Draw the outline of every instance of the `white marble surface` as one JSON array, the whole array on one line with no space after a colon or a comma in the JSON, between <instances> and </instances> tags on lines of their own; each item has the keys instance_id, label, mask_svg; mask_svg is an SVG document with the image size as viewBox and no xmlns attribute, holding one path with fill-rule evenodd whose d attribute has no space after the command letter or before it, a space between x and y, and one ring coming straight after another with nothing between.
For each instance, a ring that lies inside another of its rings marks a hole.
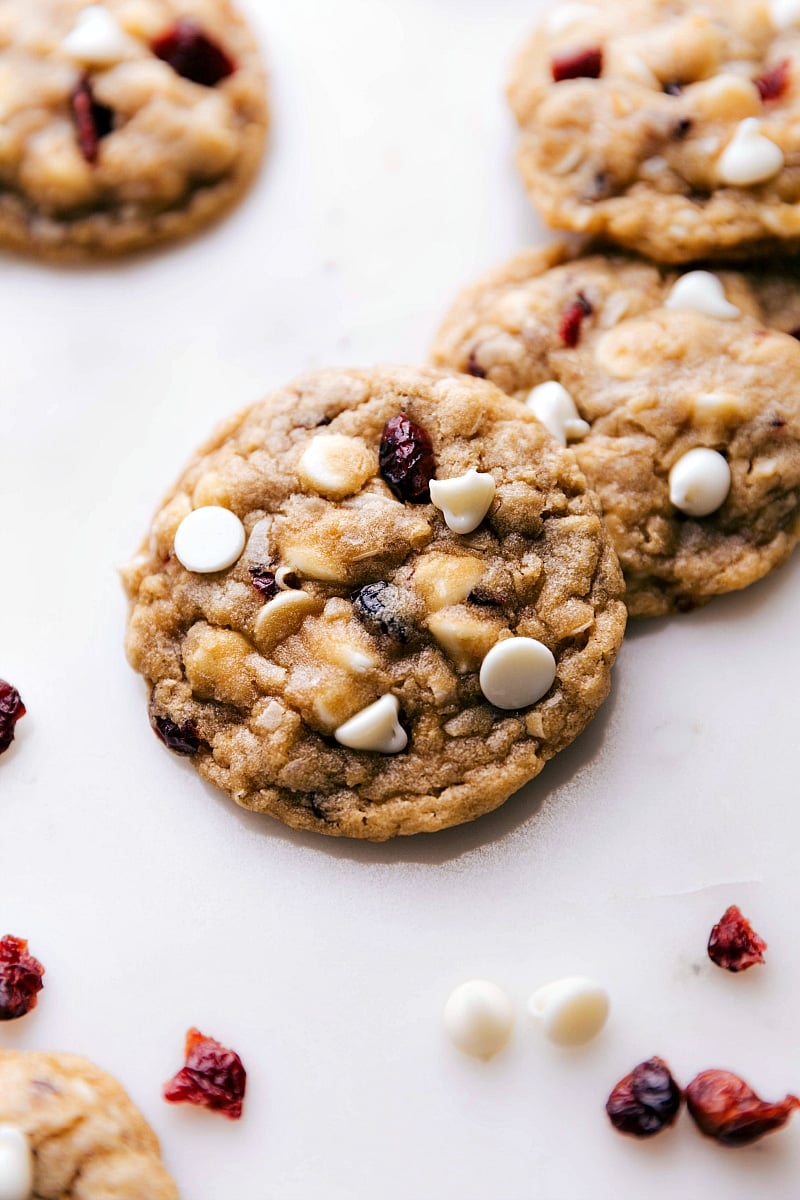
<instances>
[{"instance_id":1,"label":"white marble surface","mask_svg":"<svg viewBox=\"0 0 800 1200\"><path fill-rule=\"evenodd\" d=\"M511 1200L793 1199L800 1165L800 1124L751 1150L724 1151L698 1137L688 1120L648 1146L620 1138L608 1128L602 1107L610 1085L641 1058L662 1054L683 1080L712 1065L738 1070L771 1099L800 1087L797 830L798 560L755 589L678 620L637 626L620 656L613 697L588 732L503 810L463 829L377 848L299 836L234 808L158 745L147 726L144 688L121 654L124 602L114 569L137 545L160 494L217 419L308 366L420 359L454 290L481 269L541 235L511 165L513 134L501 94L509 56L545 2L475 0L249 0L271 67L275 125L270 161L253 195L230 221L189 245L107 269L53 270L4 257L0 269L0 499L0 674L19 685L29 709L14 747L0 762L0 929L27 937L49 970L38 1010L26 1020L0 1027L0 1045L81 1051L120 1076L157 1130L186 1200L407 1200L408 1196ZM160 1083L180 1065L184 1032L191 1023L240 1050L251 1076L245 1117L239 1125L160 1101ZM454 984L476 975L496 979L511 991L519 1018L512 1044L489 1065L462 1058L441 1034L441 1007ZM523 1012L533 987L568 973L601 979L613 994L611 1022L595 1044L571 1052L549 1045ZM703 954L709 928L729 902L738 902L770 943L768 966L737 978L714 969Z\"/></svg>"}]
</instances>

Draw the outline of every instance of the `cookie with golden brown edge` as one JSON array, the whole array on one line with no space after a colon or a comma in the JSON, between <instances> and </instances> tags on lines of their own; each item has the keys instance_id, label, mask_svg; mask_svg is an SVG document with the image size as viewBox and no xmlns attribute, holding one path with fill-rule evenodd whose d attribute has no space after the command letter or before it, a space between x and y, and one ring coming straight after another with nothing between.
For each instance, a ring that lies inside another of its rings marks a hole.
<instances>
[{"instance_id":1,"label":"cookie with golden brown edge","mask_svg":"<svg viewBox=\"0 0 800 1200\"><path fill-rule=\"evenodd\" d=\"M498 807L582 730L608 692L610 670L625 627L621 572L598 508L572 453L558 445L526 408L489 383L424 367L310 373L226 423L190 464L161 508L142 553L122 572L131 604L127 640L129 661L149 682L151 723L162 740L240 804L304 830L376 840L455 825Z\"/></svg>"}]
</instances>

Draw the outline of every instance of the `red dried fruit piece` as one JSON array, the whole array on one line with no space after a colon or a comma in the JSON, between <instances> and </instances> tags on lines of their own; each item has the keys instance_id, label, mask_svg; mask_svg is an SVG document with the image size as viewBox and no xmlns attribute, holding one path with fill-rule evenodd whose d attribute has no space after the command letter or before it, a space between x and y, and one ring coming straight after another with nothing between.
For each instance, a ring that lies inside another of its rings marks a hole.
<instances>
[{"instance_id":1,"label":"red dried fruit piece","mask_svg":"<svg viewBox=\"0 0 800 1200\"><path fill-rule=\"evenodd\" d=\"M465 372L474 377L483 379L487 377L487 372L478 361L477 356L477 349L473 348L470 352Z\"/></svg>"},{"instance_id":2,"label":"red dried fruit piece","mask_svg":"<svg viewBox=\"0 0 800 1200\"><path fill-rule=\"evenodd\" d=\"M717 966L732 972L738 972L764 962L763 952L767 949L767 944L755 931L736 905L731 905L712 929L707 947L709 957Z\"/></svg>"},{"instance_id":3,"label":"red dried fruit piece","mask_svg":"<svg viewBox=\"0 0 800 1200\"><path fill-rule=\"evenodd\" d=\"M559 328L559 335L563 343L570 348L575 348L580 340L581 329L584 319L592 314L593 309L591 304L583 293L579 293L576 299L569 304L563 314Z\"/></svg>"},{"instance_id":4,"label":"red dried fruit piece","mask_svg":"<svg viewBox=\"0 0 800 1200\"><path fill-rule=\"evenodd\" d=\"M203 748L207 748L207 743L202 739L193 723L189 722L179 725L170 719L151 712L151 726L158 737L171 751L182 756L192 756L196 754Z\"/></svg>"},{"instance_id":5,"label":"red dried fruit piece","mask_svg":"<svg viewBox=\"0 0 800 1200\"><path fill-rule=\"evenodd\" d=\"M379 451L379 462L381 475L400 499L415 503L426 503L430 500L429 485L435 474L436 468L431 438L423 427L411 421L405 413L401 413L384 424Z\"/></svg>"},{"instance_id":6,"label":"red dried fruit piece","mask_svg":"<svg viewBox=\"0 0 800 1200\"><path fill-rule=\"evenodd\" d=\"M602 72L603 64L603 52L601 47L590 47L580 49L569 53L554 57L551 62L551 69L553 80L558 82L580 78L599 78Z\"/></svg>"},{"instance_id":7,"label":"red dried fruit piece","mask_svg":"<svg viewBox=\"0 0 800 1200\"><path fill-rule=\"evenodd\" d=\"M206 35L194 20L183 18L178 20L172 28L151 43L151 50L157 57L166 62L181 76L203 86L213 87L235 72L236 64L220 46Z\"/></svg>"},{"instance_id":8,"label":"red dried fruit piece","mask_svg":"<svg viewBox=\"0 0 800 1200\"><path fill-rule=\"evenodd\" d=\"M70 104L78 141L83 156L87 162L93 165L97 162L100 140L112 132L114 120L113 110L95 100L89 77L84 75L77 83L70 96Z\"/></svg>"},{"instance_id":9,"label":"red dried fruit piece","mask_svg":"<svg viewBox=\"0 0 800 1200\"><path fill-rule=\"evenodd\" d=\"M794 1110L800 1108L800 1098L790 1094L780 1103L772 1104L762 1101L745 1081L730 1072L718 1070L707 1070L699 1074L686 1088L687 1106L693 1119L703 1133L727 1146L741 1146L755 1141L785 1125Z\"/></svg>"},{"instance_id":10,"label":"red dried fruit piece","mask_svg":"<svg viewBox=\"0 0 800 1200\"><path fill-rule=\"evenodd\" d=\"M37 1006L37 993L43 989L42 978L45 972L43 965L29 953L27 940L7 935L0 940L0 1020L5 1021L17 1019L24 1016Z\"/></svg>"},{"instance_id":11,"label":"red dried fruit piece","mask_svg":"<svg viewBox=\"0 0 800 1200\"><path fill-rule=\"evenodd\" d=\"M246 1089L246 1071L239 1056L216 1041L203 1035L194 1027L187 1032L185 1048L185 1065L163 1088L164 1099L172 1103L189 1103L218 1111L233 1120L240 1118Z\"/></svg>"},{"instance_id":12,"label":"red dried fruit piece","mask_svg":"<svg viewBox=\"0 0 800 1200\"><path fill-rule=\"evenodd\" d=\"M16 723L27 712L18 690L4 680L0 680L0 754L7 750L14 740Z\"/></svg>"},{"instance_id":13,"label":"red dried fruit piece","mask_svg":"<svg viewBox=\"0 0 800 1200\"><path fill-rule=\"evenodd\" d=\"M753 80L762 101L767 102L775 100L781 97L788 86L789 78L790 60L786 58Z\"/></svg>"},{"instance_id":14,"label":"red dried fruit piece","mask_svg":"<svg viewBox=\"0 0 800 1200\"><path fill-rule=\"evenodd\" d=\"M606 1111L613 1126L620 1132L641 1138L653 1136L673 1123L679 1111L682 1101L682 1093L665 1062L657 1056L637 1065L632 1072L619 1081L612 1091L606 1104Z\"/></svg>"},{"instance_id":15,"label":"red dried fruit piece","mask_svg":"<svg viewBox=\"0 0 800 1200\"><path fill-rule=\"evenodd\" d=\"M254 588L267 600L271 600L278 594L279 588L277 584L274 572L264 566L254 565L249 568L249 572Z\"/></svg>"}]
</instances>

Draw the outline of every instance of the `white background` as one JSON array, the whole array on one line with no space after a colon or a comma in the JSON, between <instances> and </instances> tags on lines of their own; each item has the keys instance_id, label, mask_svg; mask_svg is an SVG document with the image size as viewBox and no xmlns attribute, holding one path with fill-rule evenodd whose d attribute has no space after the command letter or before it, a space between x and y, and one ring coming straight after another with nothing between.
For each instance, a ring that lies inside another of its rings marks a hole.
<instances>
[{"instance_id":1,"label":"white background","mask_svg":"<svg viewBox=\"0 0 800 1200\"><path fill-rule=\"evenodd\" d=\"M683 1082L712 1065L737 1070L772 1100L800 1085L796 1008L798 992L797 757L798 561L745 595L724 599L696 614L634 627L618 663L613 697L584 736L502 811L462 829L377 847L303 836L236 809L157 743L146 722L146 685L127 668L121 648L126 607L114 568L135 550L162 493L218 419L310 366L422 360L449 300L475 273L542 235L512 167L513 130L501 95L510 56L545 4L524 0L249 0L270 69L275 124L268 164L254 192L230 220L190 244L106 268L61 271L6 257L0 263L0 675L18 685L30 710L0 768L0 929L27 937L48 971L37 1012L0 1030L0 1046L83 1052L119 1076L157 1130L185 1200L448 1200L673 1200L794 1198L798 1194L800 1123L751 1150L726 1151L698 1136L685 1114L677 1129L646 1145L613 1134L602 1110L609 1087L639 1060L660 1053ZM183 1035L191 1023L238 1049L250 1073L245 1117L240 1123L160 1101L160 1084L181 1064ZM523 1012L531 988L569 971L596 975L611 990L614 1014L604 1035L584 1051L563 1052L545 1043ZM441 1035L440 1009L452 985L483 974L509 987L519 1018L510 1048L488 1066L460 1057ZM714 969L703 952L711 923L737 901L770 943L768 966L737 977Z\"/></svg>"}]
</instances>

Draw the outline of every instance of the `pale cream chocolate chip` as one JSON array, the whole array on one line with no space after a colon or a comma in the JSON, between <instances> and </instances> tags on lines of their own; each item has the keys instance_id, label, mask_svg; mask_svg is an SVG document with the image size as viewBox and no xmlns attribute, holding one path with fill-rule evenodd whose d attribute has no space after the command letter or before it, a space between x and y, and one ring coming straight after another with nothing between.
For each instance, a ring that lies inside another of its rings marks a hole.
<instances>
[{"instance_id":1,"label":"pale cream chocolate chip","mask_svg":"<svg viewBox=\"0 0 800 1200\"><path fill-rule=\"evenodd\" d=\"M75 25L62 42L62 48L70 57L88 66L110 66L127 57L131 49L131 41L110 11L102 5L96 4L83 9L78 14Z\"/></svg>"},{"instance_id":2,"label":"pale cream chocolate chip","mask_svg":"<svg viewBox=\"0 0 800 1200\"><path fill-rule=\"evenodd\" d=\"M691 271L681 276L673 286L664 306L670 309L695 311L708 316L724 320L730 320L741 316L741 310L727 300L721 280L709 271Z\"/></svg>"},{"instance_id":3,"label":"pale cream chocolate chip","mask_svg":"<svg viewBox=\"0 0 800 1200\"><path fill-rule=\"evenodd\" d=\"M509 997L499 986L490 981L482 979L472 979L458 986L449 996L444 1009L444 1026L448 1037L459 1050L473 1057L488 1060L499 1052L509 1041L513 1027L513 1010Z\"/></svg>"},{"instance_id":4,"label":"pale cream chocolate chip","mask_svg":"<svg viewBox=\"0 0 800 1200\"><path fill-rule=\"evenodd\" d=\"M441 510L448 528L460 535L471 533L480 525L490 508L496 492L496 485L492 474L478 472L473 468L463 475L445 480L430 480L430 494L432 503Z\"/></svg>"},{"instance_id":5,"label":"pale cream chocolate chip","mask_svg":"<svg viewBox=\"0 0 800 1200\"><path fill-rule=\"evenodd\" d=\"M432 614L426 622L427 627L455 666L458 672L477 670L485 656L498 639L499 627L482 616L471 613L466 606L455 606L441 609Z\"/></svg>"},{"instance_id":6,"label":"pale cream chocolate chip","mask_svg":"<svg viewBox=\"0 0 800 1200\"><path fill-rule=\"evenodd\" d=\"M731 73L722 73L710 79L694 84L692 91L692 116L712 120L741 120L761 112L761 100L756 86L750 79Z\"/></svg>"},{"instance_id":7,"label":"pale cream chocolate chip","mask_svg":"<svg viewBox=\"0 0 800 1200\"><path fill-rule=\"evenodd\" d=\"M532 388L525 402L527 406L560 444L566 447L568 440L580 440L590 431L590 425L581 418L572 396L559 382L551 380Z\"/></svg>"},{"instance_id":8,"label":"pale cream chocolate chip","mask_svg":"<svg viewBox=\"0 0 800 1200\"><path fill-rule=\"evenodd\" d=\"M675 507L690 516L699 517L706 516L718 510L726 500L731 486L731 473L729 465L723 455L714 450L700 447L690 450L673 465L669 475L670 500Z\"/></svg>"},{"instance_id":9,"label":"pale cream chocolate chip","mask_svg":"<svg viewBox=\"0 0 800 1200\"><path fill-rule=\"evenodd\" d=\"M33 1157L30 1145L26 1136L20 1129L13 1125L3 1124L0 1127L0 1200L31 1200L33 1193Z\"/></svg>"},{"instance_id":10,"label":"pale cream chocolate chip","mask_svg":"<svg viewBox=\"0 0 800 1200\"><path fill-rule=\"evenodd\" d=\"M393 694L387 694L348 720L335 731L335 738L341 744L352 749L377 752L385 754L396 754L405 749L408 742L408 737L399 722L399 702Z\"/></svg>"},{"instance_id":11,"label":"pale cream chocolate chip","mask_svg":"<svg viewBox=\"0 0 800 1200\"><path fill-rule=\"evenodd\" d=\"M717 165L718 177L722 183L738 187L749 187L769 180L782 170L785 160L782 150L761 132L761 123L756 117L748 117L739 124L731 140L721 155Z\"/></svg>"},{"instance_id":12,"label":"pale cream chocolate chip","mask_svg":"<svg viewBox=\"0 0 800 1200\"><path fill-rule=\"evenodd\" d=\"M376 454L369 450L361 439L335 434L315 436L307 445L298 464L298 475L304 486L330 499L340 499L358 492L368 480L377 474L378 464Z\"/></svg>"},{"instance_id":13,"label":"pale cream chocolate chip","mask_svg":"<svg viewBox=\"0 0 800 1200\"><path fill-rule=\"evenodd\" d=\"M544 1031L549 1040L563 1046L577 1046L588 1042L600 1032L607 1022L610 1006L608 994L604 988L592 979L577 976L563 978L543 986L535 991L528 1002L529 1013L543 1024Z\"/></svg>"},{"instance_id":14,"label":"pale cream chocolate chip","mask_svg":"<svg viewBox=\"0 0 800 1200\"><path fill-rule=\"evenodd\" d=\"M217 506L208 506L193 510L181 522L174 537L174 548L176 556L185 568L194 573L215 573L228 568L239 558L245 546L246 536L242 523L236 515L228 509Z\"/></svg>"},{"instance_id":15,"label":"pale cream chocolate chip","mask_svg":"<svg viewBox=\"0 0 800 1200\"><path fill-rule=\"evenodd\" d=\"M255 702L256 687L252 673L247 665L247 658L255 653L253 646L244 635L225 629L220 629L199 621L189 629L183 642L182 655L187 679L195 696L245 708Z\"/></svg>"},{"instance_id":16,"label":"pale cream chocolate chip","mask_svg":"<svg viewBox=\"0 0 800 1200\"><path fill-rule=\"evenodd\" d=\"M253 636L256 645L262 654L268 654L281 642L298 632L306 617L321 612L323 607L323 600L304 591L292 589L281 592L265 604L255 621Z\"/></svg>"},{"instance_id":17,"label":"pale cream chocolate chip","mask_svg":"<svg viewBox=\"0 0 800 1200\"><path fill-rule=\"evenodd\" d=\"M484 658L480 671L480 687L486 699L496 707L509 710L528 707L543 697L553 684L556 674L556 663L552 652L542 643L535 639L526 637L513 637L497 643Z\"/></svg>"},{"instance_id":18,"label":"pale cream chocolate chip","mask_svg":"<svg viewBox=\"0 0 800 1200\"><path fill-rule=\"evenodd\" d=\"M430 612L463 602L484 575L486 568L485 562L475 557L432 552L419 559L415 565L412 583Z\"/></svg>"}]
</instances>

